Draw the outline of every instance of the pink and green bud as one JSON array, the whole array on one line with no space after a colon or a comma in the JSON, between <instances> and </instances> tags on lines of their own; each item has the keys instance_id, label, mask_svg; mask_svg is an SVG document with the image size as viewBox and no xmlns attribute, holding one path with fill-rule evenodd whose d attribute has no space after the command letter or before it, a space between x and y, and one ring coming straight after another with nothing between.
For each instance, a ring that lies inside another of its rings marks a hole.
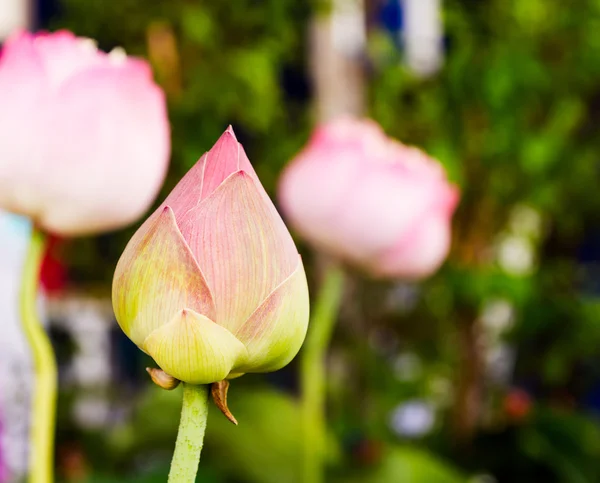
<instances>
[{"instance_id":1,"label":"pink and green bud","mask_svg":"<svg viewBox=\"0 0 600 483\"><path fill-rule=\"evenodd\" d=\"M137 231L127 246L117 266L113 283L113 305L118 323L129 338L153 358L166 373L187 383L208 384L250 372L268 372L277 370L289 363L299 350L306 334L309 311L308 291L303 265L292 238L259 180L232 129L228 128L211 150L203 156L178 184L163 203Z\"/></svg>"}]
</instances>

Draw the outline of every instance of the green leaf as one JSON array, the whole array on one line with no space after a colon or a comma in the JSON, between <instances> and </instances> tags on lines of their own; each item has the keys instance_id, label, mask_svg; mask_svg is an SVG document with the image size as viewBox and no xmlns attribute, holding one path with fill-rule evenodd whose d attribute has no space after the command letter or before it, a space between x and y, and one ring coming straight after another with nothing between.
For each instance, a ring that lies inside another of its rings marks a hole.
<instances>
[{"instance_id":1,"label":"green leaf","mask_svg":"<svg viewBox=\"0 0 600 483\"><path fill-rule=\"evenodd\" d=\"M360 475L354 479L343 479L348 483L388 483L395 482L418 483L466 483L467 478L448 463L437 457L428 451L422 449L405 446L396 446L389 450L376 470L367 474Z\"/></svg>"}]
</instances>

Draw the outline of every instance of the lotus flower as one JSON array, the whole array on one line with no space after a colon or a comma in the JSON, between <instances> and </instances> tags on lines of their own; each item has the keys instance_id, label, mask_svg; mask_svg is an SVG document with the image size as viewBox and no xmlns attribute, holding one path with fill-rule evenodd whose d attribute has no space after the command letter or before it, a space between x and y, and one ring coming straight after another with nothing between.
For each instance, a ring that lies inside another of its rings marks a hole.
<instances>
[{"instance_id":1,"label":"lotus flower","mask_svg":"<svg viewBox=\"0 0 600 483\"><path fill-rule=\"evenodd\" d=\"M170 149L169 129L164 95L153 79L147 62L126 56L121 49L108 54L98 51L92 40L79 38L66 31L33 35L21 31L13 35L4 43L0 66L0 207L32 218L39 227L60 235L81 235L118 228L139 218L153 202L166 174Z\"/></svg>"},{"instance_id":2,"label":"lotus flower","mask_svg":"<svg viewBox=\"0 0 600 483\"><path fill-rule=\"evenodd\" d=\"M118 323L131 340L154 359L167 374L190 384L208 384L250 372L270 372L285 366L297 353L304 339L308 321L308 291L303 265L290 234L258 179L243 149L230 127L210 151L204 155L177 185L164 202L133 236L118 263L113 282L113 305Z\"/></svg>"},{"instance_id":3,"label":"lotus flower","mask_svg":"<svg viewBox=\"0 0 600 483\"><path fill-rule=\"evenodd\" d=\"M458 190L448 182L440 164L418 149L406 146L385 136L380 127L372 121L344 118L318 127L305 149L288 165L281 179L279 193L283 211L294 228L317 248L365 269L376 277L407 278L411 279L425 277L437 269L446 257L450 244L450 221L458 200Z\"/></svg>"}]
</instances>

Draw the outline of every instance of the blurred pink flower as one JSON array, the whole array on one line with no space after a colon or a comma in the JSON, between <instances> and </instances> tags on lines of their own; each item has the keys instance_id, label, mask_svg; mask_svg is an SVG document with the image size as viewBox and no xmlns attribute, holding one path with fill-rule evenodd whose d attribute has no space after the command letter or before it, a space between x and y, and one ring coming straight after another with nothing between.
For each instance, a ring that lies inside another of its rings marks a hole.
<instances>
[{"instance_id":1,"label":"blurred pink flower","mask_svg":"<svg viewBox=\"0 0 600 483\"><path fill-rule=\"evenodd\" d=\"M279 192L282 209L298 232L318 248L361 267L377 277L420 278L429 275L439 267L447 255L451 237L450 221L459 197L457 188L449 184L441 165L418 149L406 146L386 136L374 121L343 118L318 127L306 147L285 169L279 187Z\"/></svg>"},{"instance_id":2,"label":"blurred pink flower","mask_svg":"<svg viewBox=\"0 0 600 483\"><path fill-rule=\"evenodd\" d=\"M92 40L79 38L66 31L33 35L25 32L15 33L5 42L0 62L0 207L30 217L44 229L62 235L77 235L114 229L134 221L150 206L160 188L166 172L170 150L170 137L164 94L153 81L150 68L145 61L128 57L119 49L107 54L98 50Z\"/></svg>"}]
</instances>

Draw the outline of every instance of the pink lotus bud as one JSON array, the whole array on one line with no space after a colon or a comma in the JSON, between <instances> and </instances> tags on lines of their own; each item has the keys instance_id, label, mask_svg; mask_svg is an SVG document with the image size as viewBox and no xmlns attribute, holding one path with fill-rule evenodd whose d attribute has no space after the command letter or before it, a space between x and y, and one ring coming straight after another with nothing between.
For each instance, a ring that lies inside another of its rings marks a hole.
<instances>
[{"instance_id":1,"label":"pink lotus bud","mask_svg":"<svg viewBox=\"0 0 600 483\"><path fill-rule=\"evenodd\" d=\"M162 183L167 168L170 149L169 129L164 95L153 79L147 62L126 56L121 49L108 54L98 51L92 40L78 38L66 30L54 33L33 35L23 32L16 33L5 42L0 62L0 207L30 217L45 230L63 235L78 235L117 228L136 220L152 203Z\"/></svg>"},{"instance_id":2,"label":"pink lotus bud","mask_svg":"<svg viewBox=\"0 0 600 483\"><path fill-rule=\"evenodd\" d=\"M450 221L458 199L458 190L449 184L440 165L421 151L387 138L379 126L372 121L349 119L341 119L318 127L307 146L289 165L282 176L279 193L284 212L298 232L318 248L362 267L375 276L388 277L420 278L429 275L438 268L447 255L451 239Z\"/></svg>"},{"instance_id":3,"label":"pink lotus bud","mask_svg":"<svg viewBox=\"0 0 600 483\"><path fill-rule=\"evenodd\" d=\"M197 384L212 383L248 372L270 372L285 366L297 353L304 339L308 322L308 290L303 266L291 236L258 179L243 149L230 127L210 151L203 156L178 184L159 208L139 229L128 244L117 266L113 283L113 305L118 323L130 339L153 358L165 373L185 382Z\"/></svg>"}]
</instances>

